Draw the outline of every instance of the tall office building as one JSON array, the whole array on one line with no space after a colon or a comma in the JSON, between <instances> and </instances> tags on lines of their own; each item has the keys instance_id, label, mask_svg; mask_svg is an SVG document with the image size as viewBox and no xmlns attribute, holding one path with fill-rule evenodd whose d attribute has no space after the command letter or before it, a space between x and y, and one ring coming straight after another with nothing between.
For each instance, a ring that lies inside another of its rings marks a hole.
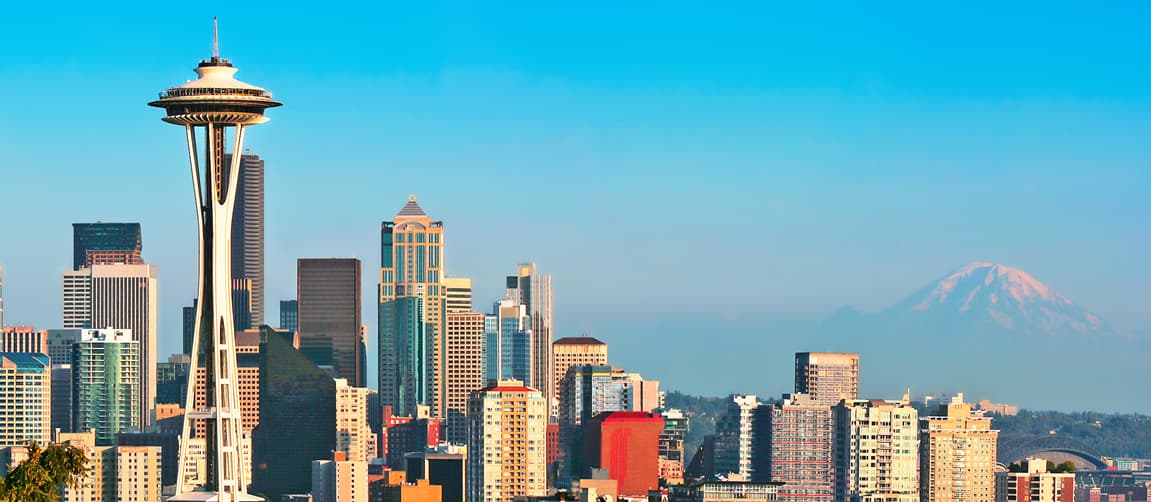
<instances>
[{"instance_id":1,"label":"tall office building","mask_svg":"<svg viewBox=\"0 0 1151 502\"><path fill-rule=\"evenodd\" d=\"M376 437L368 424L368 399L369 389L349 386L346 379L335 379L336 385L336 451L345 453L349 460L360 462L369 462L376 457Z\"/></svg>"},{"instance_id":2,"label":"tall office building","mask_svg":"<svg viewBox=\"0 0 1151 502\"><path fill-rule=\"evenodd\" d=\"M552 343L553 394L553 415L558 415L558 404L561 382L570 367L574 366L603 366L608 364L608 345L596 338L584 336L585 337L567 337L556 340Z\"/></svg>"},{"instance_id":3,"label":"tall office building","mask_svg":"<svg viewBox=\"0 0 1151 502\"><path fill-rule=\"evenodd\" d=\"M552 306L553 302L551 275L540 273L535 263L522 263L518 265L516 275L507 277L508 298L516 300L519 304L524 305L530 317L532 376L527 385L541 390L550 402L556 398L552 395L554 387L551 365L552 359L551 355L553 330Z\"/></svg>"},{"instance_id":4,"label":"tall office building","mask_svg":"<svg viewBox=\"0 0 1151 502\"><path fill-rule=\"evenodd\" d=\"M856 501L918 502L919 494L918 471L918 411L908 403L908 395L899 401L871 400L844 400L833 408L833 435L835 467L835 500Z\"/></svg>"},{"instance_id":5,"label":"tall office building","mask_svg":"<svg viewBox=\"0 0 1151 502\"><path fill-rule=\"evenodd\" d=\"M444 287L446 292L445 309L445 313L458 312L473 312L472 282L471 278L449 277L444 279Z\"/></svg>"},{"instance_id":6,"label":"tall office building","mask_svg":"<svg viewBox=\"0 0 1151 502\"><path fill-rule=\"evenodd\" d=\"M62 314L62 326L66 329L86 329L91 328L91 270L87 268L78 269L64 272L63 277Z\"/></svg>"},{"instance_id":7,"label":"tall office building","mask_svg":"<svg viewBox=\"0 0 1151 502\"><path fill-rule=\"evenodd\" d=\"M157 275L155 266L146 264L92 265L91 270L91 315L89 324L97 329L111 327L129 332L135 341L139 343L139 354L137 371L140 381L141 396L139 401L141 426L149 425L153 416L155 399L158 338L158 319Z\"/></svg>"},{"instance_id":8,"label":"tall office building","mask_svg":"<svg viewBox=\"0 0 1151 502\"><path fill-rule=\"evenodd\" d=\"M547 496L546 435L548 408L547 401L539 391L514 380L504 380L493 386L475 392L469 399L468 413L469 429L467 488L468 492L467 500L471 502L504 502L518 497Z\"/></svg>"},{"instance_id":9,"label":"tall office building","mask_svg":"<svg viewBox=\"0 0 1151 502\"><path fill-rule=\"evenodd\" d=\"M193 299L192 306L186 306L182 308L182 353L190 356L193 348L196 319L196 311L198 304L198 299Z\"/></svg>"},{"instance_id":10,"label":"tall office building","mask_svg":"<svg viewBox=\"0 0 1151 502\"><path fill-rule=\"evenodd\" d=\"M72 432L72 365L68 364L52 364L50 369L51 377L51 429L63 432Z\"/></svg>"},{"instance_id":11,"label":"tall office building","mask_svg":"<svg viewBox=\"0 0 1151 502\"><path fill-rule=\"evenodd\" d=\"M1046 459L1038 458L1029 458L1023 462L1026 472L996 472L996 502L1074 502L1075 496L1075 474L1048 472Z\"/></svg>"},{"instance_id":12,"label":"tall office building","mask_svg":"<svg viewBox=\"0 0 1151 502\"><path fill-rule=\"evenodd\" d=\"M73 223L74 243L74 257L73 270L90 267L95 264L142 264L142 239L140 223L107 223L99 222L97 223Z\"/></svg>"},{"instance_id":13,"label":"tall office building","mask_svg":"<svg viewBox=\"0 0 1151 502\"><path fill-rule=\"evenodd\" d=\"M264 160L246 150L241 156L239 163L239 174L236 186L235 205L233 216L231 241L232 277L241 282L235 282L233 288L242 288L246 285L245 280L250 282L248 293L250 300L250 319L248 325L237 330L246 329L263 324L264 316ZM225 174L232 164L231 154L224 154Z\"/></svg>"},{"instance_id":14,"label":"tall office building","mask_svg":"<svg viewBox=\"0 0 1151 502\"><path fill-rule=\"evenodd\" d=\"M77 329L49 329L47 332L48 354L53 365L71 363L71 346L79 341L81 330Z\"/></svg>"},{"instance_id":15,"label":"tall office building","mask_svg":"<svg viewBox=\"0 0 1151 502\"><path fill-rule=\"evenodd\" d=\"M261 493L271 500L278 500L285 494L309 492L311 484L311 461L328 457L336 447L336 396L335 381L312 363L285 339L270 329L261 328L259 355L260 361L259 426L252 433L253 492Z\"/></svg>"},{"instance_id":16,"label":"tall office building","mask_svg":"<svg viewBox=\"0 0 1151 502\"><path fill-rule=\"evenodd\" d=\"M525 306L511 299L503 299L495 305L493 314L488 317L485 324L484 361L484 377L486 381L493 382L503 379L514 379L526 382L531 380L533 372L531 319Z\"/></svg>"},{"instance_id":17,"label":"tall office building","mask_svg":"<svg viewBox=\"0 0 1151 502\"><path fill-rule=\"evenodd\" d=\"M454 443L466 443L466 422L467 400L471 393L484 387L483 368L483 355L485 315L480 313L467 311L449 311L446 315L443 360L444 387L441 415L447 421L447 439Z\"/></svg>"},{"instance_id":18,"label":"tall office building","mask_svg":"<svg viewBox=\"0 0 1151 502\"><path fill-rule=\"evenodd\" d=\"M183 354L173 354L164 362L157 363L157 395L156 399L157 405L164 404L183 406L185 402L189 380L191 359L189 355ZM203 386L203 382L197 380L197 392ZM202 370L197 378L202 378Z\"/></svg>"},{"instance_id":19,"label":"tall office building","mask_svg":"<svg viewBox=\"0 0 1151 502\"><path fill-rule=\"evenodd\" d=\"M279 312L280 317L279 328L290 332L296 332L298 329L298 300L283 300L279 302L280 307Z\"/></svg>"},{"instance_id":20,"label":"tall office building","mask_svg":"<svg viewBox=\"0 0 1151 502\"><path fill-rule=\"evenodd\" d=\"M141 345L129 330L111 329L84 330L78 343L73 346L73 357L72 404L74 430L85 431L94 430L96 445L114 445L117 432L140 432L144 424L142 417L142 378L140 374Z\"/></svg>"},{"instance_id":21,"label":"tall office building","mask_svg":"<svg viewBox=\"0 0 1151 502\"><path fill-rule=\"evenodd\" d=\"M22 353L0 352L0 388L5 389L0 394L0 447L22 445L24 441L33 440L45 445L51 438L51 376L49 359L45 354L21 352Z\"/></svg>"},{"instance_id":22,"label":"tall office building","mask_svg":"<svg viewBox=\"0 0 1151 502\"><path fill-rule=\"evenodd\" d=\"M300 351L318 366L331 368L334 378L346 378L354 387L366 387L366 377L361 370L363 357L361 338L361 265L359 260L354 258L330 258L326 259L299 259L297 284Z\"/></svg>"},{"instance_id":23,"label":"tall office building","mask_svg":"<svg viewBox=\"0 0 1151 502\"><path fill-rule=\"evenodd\" d=\"M833 498L833 468L832 421L831 409L806 394L784 394L782 402L772 405L763 405L757 408L754 419L755 427L752 455L754 462L752 469L753 481L784 483L779 489L778 500L789 502L809 501L816 502L831 502Z\"/></svg>"},{"instance_id":24,"label":"tall office building","mask_svg":"<svg viewBox=\"0 0 1151 502\"><path fill-rule=\"evenodd\" d=\"M31 326L4 326L0 331L0 352L15 352L48 354L48 330L38 330Z\"/></svg>"},{"instance_id":25,"label":"tall office building","mask_svg":"<svg viewBox=\"0 0 1151 502\"><path fill-rule=\"evenodd\" d=\"M920 450L920 501L925 502L992 502L995 498L995 468L998 431L991 429L992 419L983 415L983 411L974 411L970 403L964 403L961 392L946 404L941 404L935 415L920 418L919 446Z\"/></svg>"},{"instance_id":26,"label":"tall office building","mask_svg":"<svg viewBox=\"0 0 1151 502\"><path fill-rule=\"evenodd\" d=\"M760 403L755 395L733 395L729 396L725 413L716 420L715 457L715 473L723 475L733 473L742 477L745 481L751 478L752 466L751 448L755 431L753 427L753 416Z\"/></svg>"},{"instance_id":27,"label":"tall office building","mask_svg":"<svg viewBox=\"0 0 1151 502\"><path fill-rule=\"evenodd\" d=\"M443 327L446 290L443 284L443 222L430 220L412 195L393 220L381 224L381 264L378 293L379 338L378 343L379 369L379 387L382 405L392 407L396 414L413 416L418 405L434 406L440 401L441 361Z\"/></svg>"},{"instance_id":28,"label":"tall office building","mask_svg":"<svg viewBox=\"0 0 1151 502\"><path fill-rule=\"evenodd\" d=\"M858 400L859 374L859 353L835 353L803 352L795 354L795 393L808 395L825 406L833 406L843 399Z\"/></svg>"},{"instance_id":29,"label":"tall office building","mask_svg":"<svg viewBox=\"0 0 1151 502\"><path fill-rule=\"evenodd\" d=\"M260 359L261 335L258 328L235 332L234 350L236 355L235 370L236 380L235 385L238 390L241 432L249 433L259 425L260 401ZM208 400L206 382L206 368L202 366L195 370L194 402L196 410L208 407ZM207 425L204 420L195 420L195 439L206 439Z\"/></svg>"}]
</instances>

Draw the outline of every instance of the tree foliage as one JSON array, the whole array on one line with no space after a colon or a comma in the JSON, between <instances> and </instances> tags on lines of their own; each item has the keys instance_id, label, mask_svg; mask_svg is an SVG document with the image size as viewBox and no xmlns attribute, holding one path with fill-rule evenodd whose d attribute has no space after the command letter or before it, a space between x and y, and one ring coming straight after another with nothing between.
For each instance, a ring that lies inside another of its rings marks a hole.
<instances>
[{"instance_id":1,"label":"tree foliage","mask_svg":"<svg viewBox=\"0 0 1151 502\"><path fill-rule=\"evenodd\" d=\"M15 467L0 482L0 502L55 502L58 498L58 491L61 486L77 486L83 479L86 473L88 458L83 450L67 444L54 444L41 448L36 442L32 441L27 444L27 459Z\"/></svg>"}]
</instances>

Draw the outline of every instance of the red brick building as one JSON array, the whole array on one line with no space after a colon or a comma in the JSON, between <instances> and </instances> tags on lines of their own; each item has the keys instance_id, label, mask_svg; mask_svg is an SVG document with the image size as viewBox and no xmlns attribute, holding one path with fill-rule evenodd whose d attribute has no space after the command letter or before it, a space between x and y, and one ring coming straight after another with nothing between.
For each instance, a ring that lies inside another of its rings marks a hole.
<instances>
[{"instance_id":1,"label":"red brick building","mask_svg":"<svg viewBox=\"0 0 1151 502\"><path fill-rule=\"evenodd\" d=\"M650 413L617 411L601 413L592 418L584 427L583 457L581 464L589 468L607 470L609 478L618 481L619 496L646 496L649 490L659 488L659 436L663 432L664 422L662 417Z\"/></svg>"}]
</instances>

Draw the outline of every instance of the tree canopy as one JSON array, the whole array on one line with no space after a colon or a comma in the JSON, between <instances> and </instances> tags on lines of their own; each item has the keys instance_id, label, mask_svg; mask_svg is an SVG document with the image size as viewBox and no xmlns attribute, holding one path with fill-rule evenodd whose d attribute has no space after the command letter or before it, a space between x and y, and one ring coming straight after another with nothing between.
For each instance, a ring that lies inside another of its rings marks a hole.
<instances>
[{"instance_id":1,"label":"tree canopy","mask_svg":"<svg viewBox=\"0 0 1151 502\"><path fill-rule=\"evenodd\" d=\"M84 451L74 446L65 444L54 444L41 448L36 442L32 441L27 444L27 459L11 470L8 475L0 480L0 502L55 502L58 498L58 491L61 486L77 486L83 479L86 473L88 458Z\"/></svg>"}]
</instances>

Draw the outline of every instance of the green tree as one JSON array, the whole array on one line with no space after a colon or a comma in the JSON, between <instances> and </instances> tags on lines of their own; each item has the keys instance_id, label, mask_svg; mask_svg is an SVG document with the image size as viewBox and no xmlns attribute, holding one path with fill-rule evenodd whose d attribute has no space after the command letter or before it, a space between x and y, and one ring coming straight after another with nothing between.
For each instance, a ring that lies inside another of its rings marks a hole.
<instances>
[{"instance_id":1,"label":"green tree","mask_svg":"<svg viewBox=\"0 0 1151 502\"><path fill-rule=\"evenodd\" d=\"M27 444L28 458L12 469L0 484L0 502L55 502L58 498L58 491L61 486L77 486L83 479L86 473L88 459L84 451L71 445L55 444L42 448L34 440Z\"/></svg>"},{"instance_id":2,"label":"green tree","mask_svg":"<svg viewBox=\"0 0 1151 502\"><path fill-rule=\"evenodd\" d=\"M1075 464L1070 461L1064 461L1056 466L1052 471L1056 473L1071 473L1075 472L1076 468Z\"/></svg>"}]
</instances>

